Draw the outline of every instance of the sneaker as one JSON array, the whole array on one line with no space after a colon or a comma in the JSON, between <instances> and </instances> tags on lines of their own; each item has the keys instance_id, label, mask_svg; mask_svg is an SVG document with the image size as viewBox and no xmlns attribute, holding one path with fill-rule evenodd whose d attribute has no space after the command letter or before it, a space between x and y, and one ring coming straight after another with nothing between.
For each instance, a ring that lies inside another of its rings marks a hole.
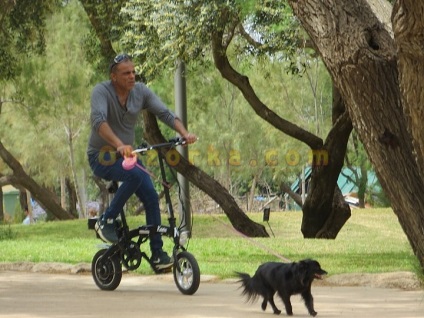
<instances>
[{"instance_id":1,"label":"sneaker","mask_svg":"<svg viewBox=\"0 0 424 318\"><path fill-rule=\"evenodd\" d=\"M173 259L170 257L169 257L167 253L162 250L160 250L153 253L151 259L150 257L150 261L156 268L157 269L165 269L171 267L173 264Z\"/></svg>"},{"instance_id":2,"label":"sneaker","mask_svg":"<svg viewBox=\"0 0 424 318\"><path fill-rule=\"evenodd\" d=\"M118 242L118 237L116 231L116 224L114 219L104 219L104 216L101 216L97 222L96 221L95 228L96 232L97 232L102 240L108 243L113 243L111 244Z\"/></svg>"}]
</instances>

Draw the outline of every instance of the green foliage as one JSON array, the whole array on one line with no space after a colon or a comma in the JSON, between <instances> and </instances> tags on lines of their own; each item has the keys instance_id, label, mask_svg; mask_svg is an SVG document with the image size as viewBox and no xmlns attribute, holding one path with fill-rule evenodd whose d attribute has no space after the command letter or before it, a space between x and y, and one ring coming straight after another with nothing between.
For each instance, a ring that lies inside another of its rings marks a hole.
<instances>
[{"instance_id":1,"label":"green foliage","mask_svg":"<svg viewBox=\"0 0 424 318\"><path fill-rule=\"evenodd\" d=\"M298 51L299 33L300 27L298 22L294 16L289 5L285 1L265 0L255 1L255 6L250 6L251 11L246 14L242 21L247 32L251 34L252 38L256 40L258 45L254 45L250 42L247 46L243 46L240 52L256 52L256 54L272 54L279 53L284 56L289 57Z\"/></svg>"},{"instance_id":2,"label":"green foliage","mask_svg":"<svg viewBox=\"0 0 424 318\"><path fill-rule=\"evenodd\" d=\"M140 71L149 80L154 79L163 69L174 69L176 61L180 60L192 63L205 63L204 57L209 56L209 49L213 34L217 32L224 32L226 40L234 44L234 54L241 56L255 55L267 58L273 55L283 59L291 58L294 53L298 53L298 35L299 25L293 17L290 7L284 2L267 0L245 2L241 1L220 1L216 0L194 1L162 1L130 0L122 10L123 20L128 22L120 28L124 35L120 42L121 47L135 56L140 65Z\"/></svg>"},{"instance_id":3,"label":"green foliage","mask_svg":"<svg viewBox=\"0 0 424 318\"><path fill-rule=\"evenodd\" d=\"M176 60L191 61L195 60L203 53L206 46L210 40L210 36L220 11L217 4L212 1L195 2L179 1L156 1L134 0L128 2L122 12L128 24L124 26L125 36L121 42L123 47L133 55L142 64L142 73L146 78L151 79L155 76L164 68L173 68Z\"/></svg>"},{"instance_id":4,"label":"green foliage","mask_svg":"<svg viewBox=\"0 0 424 318\"><path fill-rule=\"evenodd\" d=\"M15 1L9 1L6 3L2 2L2 11L0 14L0 57L0 80L8 80L14 78L22 69L20 64L23 59L27 58L33 54L40 54L44 52L45 46L45 39L44 34L46 18L53 12L60 2L56 0L19 0Z\"/></svg>"}]
</instances>

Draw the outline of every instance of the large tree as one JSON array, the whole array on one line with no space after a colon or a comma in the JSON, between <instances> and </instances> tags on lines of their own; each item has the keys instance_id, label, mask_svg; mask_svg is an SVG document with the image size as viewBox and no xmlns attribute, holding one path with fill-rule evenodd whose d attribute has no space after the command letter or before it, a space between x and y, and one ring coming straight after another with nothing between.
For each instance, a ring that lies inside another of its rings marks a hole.
<instances>
[{"instance_id":1,"label":"large tree","mask_svg":"<svg viewBox=\"0 0 424 318\"><path fill-rule=\"evenodd\" d=\"M421 194L424 184L424 139L422 102L424 79L423 40L424 3L420 1L397 1L393 7L385 0L334 1L326 0L305 0L295 1L289 0L294 11L317 48L344 100L355 129L364 145L381 183L420 263L424 268L424 198Z\"/></svg>"}]
</instances>

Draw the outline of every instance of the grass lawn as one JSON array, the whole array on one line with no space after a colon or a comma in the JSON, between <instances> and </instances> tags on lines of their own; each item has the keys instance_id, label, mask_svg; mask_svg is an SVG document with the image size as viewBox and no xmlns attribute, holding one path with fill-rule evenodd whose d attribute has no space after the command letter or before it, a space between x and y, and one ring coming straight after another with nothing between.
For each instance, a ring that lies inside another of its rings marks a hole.
<instances>
[{"instance_id":1,"label":"grass lawn","mask_svg":"<svg viewBox=\"0 0 424 318\"><path fill-rule=\"evenodd\" d=\"M234 271L253 273L258 265L266 261L281 261L280 256L294 261L306 258L315 258L330 274L353 273L377 273L399 271L409 271L420 274L419 264L397 219L391 209L352 210L352 215L335 240L323 240L303 239L300 229L302 214L298 212L271 212L269 224L264 223L271 238L246 238L235 231L224 214L204 215L194 214L193 219L193 235L188 248L198 261L202 274L217 275L222 278L234 277ZM87 220L66 221L42 223L26 226L21 224L0 226L0 262L59 262L75 264L80 263L90 263L101 241L95 238L95 231L87 230ZM144 216L127 218L132 227L144 224ZM136 272L152 275L152 271L145 261ZM258 223L262 223L262 213L252 213L248 216ZM171 251L173 241L164 237L165 250ZM144 244L141 249L148 252L148 244ZM164 222L167 216L163 216Z\"/></svg>"}]
</instances>

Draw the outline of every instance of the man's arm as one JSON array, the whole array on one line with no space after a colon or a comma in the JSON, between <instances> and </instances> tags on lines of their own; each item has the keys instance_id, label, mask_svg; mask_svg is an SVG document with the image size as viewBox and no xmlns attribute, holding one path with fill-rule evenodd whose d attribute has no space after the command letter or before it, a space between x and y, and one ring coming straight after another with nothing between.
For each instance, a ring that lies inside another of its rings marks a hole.
<instances>
[{"instance_id":1,"label":"man's arm","mask_svg":"<svg viewBox=\"0 0 424 318\"><path fill-rule=\"evenodd\" d=\"M181 136L183 138L187 141L186 142L190 144L195 142L197 140L197 136L191 133L189 133L185 127L182 122L179 118L175 118L174 124L174 128L176 132L178 132Z\"/></svg>"},{"instance_id":2,"label":"man's arm","mask_svg":"<svg viewBox=\"0 0 424 318\"><path fill-rule=\"evenodd\" d=\"M116 150L120 152L122 156L131 156L132 150L133 152L133 147L130 145L125 145L116 135L112 130L107 122L102 122L99 127L98 134L109 144L113 146Z\"/></svg>"}]
</instances>

